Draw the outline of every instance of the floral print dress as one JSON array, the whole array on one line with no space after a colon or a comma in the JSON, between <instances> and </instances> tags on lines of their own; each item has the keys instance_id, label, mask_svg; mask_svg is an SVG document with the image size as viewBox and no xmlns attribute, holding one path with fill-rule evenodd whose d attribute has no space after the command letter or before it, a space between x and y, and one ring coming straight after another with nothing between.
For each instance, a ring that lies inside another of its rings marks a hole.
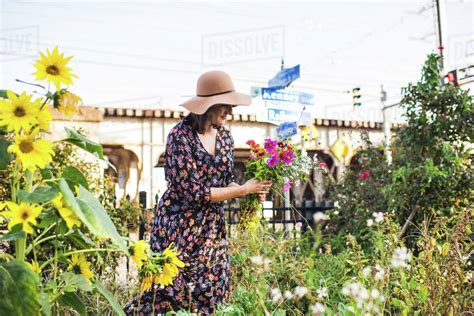
<instances>
[{"instance_id":1,"label":"floral print dress","mask_svg":"<svg viewBox=\"0 0 474 316\"><path fill-rule=\"evenodd\" d=\"M203 146L197 134L188 123L182 121L170 130L167 140L165 158L165 176L169 187L160 200L153 223L150 243L152 251L161 252L172 243L180 253L179 257L186 265L173 280L173 284L165 287L155 285L141 296L128 304L125 308L125 312L130 315L145 315L183 309L208 315L214 312L217 304L224 302L229 292L230 264L227 242L223 203L210 202L210 187L225 187L234 181L233 172L233 140L229 131L221 125L217 127L215 155L210 154Z\"/></svg>"}]
</instances>

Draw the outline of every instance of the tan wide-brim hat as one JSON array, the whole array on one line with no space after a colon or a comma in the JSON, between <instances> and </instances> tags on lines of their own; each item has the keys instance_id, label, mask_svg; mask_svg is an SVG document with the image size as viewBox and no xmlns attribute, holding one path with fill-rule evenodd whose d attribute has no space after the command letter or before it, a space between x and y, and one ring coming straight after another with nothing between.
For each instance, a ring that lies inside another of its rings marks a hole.
<instances>
[{"instance_id":1,"label":"tan wide-brim hat","mask_svg":"<svg viewBox=\"0 0 474 316\"><path fill-rule=\"evenodd\" d=\"M196 96L180 105L192 113L200 115L204 114L211 106L218 104L226 104L235 106L240 105L251 105L251 97L242 93L236 92L232 81L229 75L222 71L209 71L200 76L197 83Z\"/></svg>"}]
</instances>

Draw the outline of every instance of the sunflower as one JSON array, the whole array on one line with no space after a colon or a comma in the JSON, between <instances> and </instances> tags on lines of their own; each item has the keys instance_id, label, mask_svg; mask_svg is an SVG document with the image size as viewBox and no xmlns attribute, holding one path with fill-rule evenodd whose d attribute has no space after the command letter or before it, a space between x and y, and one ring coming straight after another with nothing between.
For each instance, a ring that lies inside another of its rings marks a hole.
<instances>
[{"instance_id":1,"label":"sunflower","mask_svg":"<svg viewBox=\"0 0 474 316\"><path fill-rule=\"evenodd\" d=\"M30 203L22 202L19 204L9 201L5 203L9 209L9 211L4 211L3 214L11 218L8 227L9 231L14 226L18 224L22 224L22 228L25 233L29 234L33 233L33 228L29 225L37 225L36 219L42 211L43 207L39 205L34 203L30 204Z\"/></svg>"},{"instance_id":2,"label":"sunflower","mask_svg":"<svg viewBox=\"0 0 474 316\"><path fill-rule=\"evenodd\" d=\"M181 267L181 268L185 266L184 262L183 262L179 259L178 258L178 253L174 247L172 242L163 252L163 255L170 259L169 260L169 261L176 266Z\"/></svg>"},{"instance_id":3,"label":"sunflower","mask_svg":"<svg viewBox=\"0 0 474 316\"><path fill-rule=\"evenodd\" d=\"M143 278L143 279L140 285L140 291L141 295L146 291L150 289L152 285L153 281L153 275L149 274Z\"/></svg>"},{"instance_id":4,"label":"sunflower","mask_svg":"<svg viewBox=\"0 0 474 316\"><path fill-rule=\"evenodd\" d=\"M172 279L177 275L177 268L173 265L168 263L164 264L164 265L161 273L155 275L154 282L163 286L167 286L172 284L173 283Z\"/></svg>"},{"instance_id":5,"label":"sunflower","mask_svg":"<svg viewBox=\"0 0 474 316\"><path fill-rule=\"evenodd\" d=\"M49 124L52 119L52 114L50 110L49 110L47 106L44 106L38 113L37 117L38 123L38 127L42 130L48 130L49 128Z\"/></svg>"},{"instance_id":6,"label":"sunflower","mask_svg":"<svg viewBox=\"0 0 474 316\"><path fill-rule=\"evenodd\" d=\"M85 254L73 254L71 259L68 260L69 264L69 265L68 269L73 271L75 274L79 274L82 275L91 285L91 283L90 279L94 277L94 275L90 268L91 263L87 261L84 255Z\"/></svg>"},{"instance_id":7,"label":"sunflower","mask_svg":"<svg viewBox=\"0 0 474 316\"><path fill-rule=\"evenodd\" d=\"M59 193L52 201L52 202L54 206L58 211L63 220L65 221L68 228L70 229L74 227L75 224L78 227L80 227L82 223L78 217L71 208L66 205L63 201L63 197L62 193Z\"/></svg>"},{"instance_id":8,"label":"sunflower","mask_svg":"<svg viewBox=\"0 0 474 316\"><path fill-rule=\"evenodd\" d=\"M52 161L52 155L54 155L53 147L53 143L49 141L40 139L34 140L35 135L38 133L39 129L35 129L31 134L17 135L14 138L14 144L10 145L7 150L10 153L15 153L17 161L18 161L22 164L23 170L28 170L34 171L36 167L43 169L46 165Z\"/></svg>"},{"instance_id":9,"label":"sunflower","mask_svg":"<svg viewBox=\"0 0 474 316\"><path fill-rule=\"evenodd\" d=\"M38 120L37 116L39 112L41 99L37 99L32 102L32 95L28 95L24 91L19 97L11 91L7 91L7 95L8 99L0 99L0 126L7 126L7 132L15 131L17 134L22 128L28 132L32 126L37 124Z\"/></svg>"},{"instance_id":10,"label":"sunflower","mask_svg":"<svg viewBox=\"0 0 474 316\"><path fill-rule=\"evenodd\" d=\"M34 65L37 70L34 74L37 80L46 80L53 83L59 91L61 84L73 84L71 77L77 78L77 76L71 73L71 68L66 67L68 63L72 58L72 56L65 58L63 53L60 54L57 45L51 53L47 48L47 54L40 53L41 57L42 58L38 59Z\"/></svg>"},{"instance_id":11,"label":"sunflower","mask_svg":"<svg viewBox=\"0 0 474 316\"><path fill-rule=\"evenodd\" d=\"M178 267L183 267L186 265L177 257L178 253L173 246L172 242L163 252L163 254L168 262L163 265L162 272L156 275L155 276L154 282L163 286L172 285L172 280L179 272Z\"/></svg>"},{"instance_id":12,"label":"sunflower","mask_svg":"<svg viewBox=\"0 0 474 316\"><path fill-rule=\"evenodd\" d=\"M144 261L147 261L147 254L149 247L147 242L143 240L139 240L134 244L133 248L130 249L131 257L136 264L138 269L141 269Z\"/></svg>"},{"instance_id":13,"label":"sunflower","mask_svg":"<svg viewBox=\"0 0 474 316\"><path fill-rule=\"evenodd\" d=\"M60 95L58 100L59 106L58 108L60 112L67 116L71 116L77 112L78 112L78 106L82 105L82 99L78 96L74 94L69 92L65 92Z\"/></svg>"},{"instance_id":14,"label":"sunflower","mask_svg":"<svg viewBox=\"0 0 474 316\"><path fill-rule=\"evenodd\" d=\"M26 262L26 263L30 268L33 272L40 274L42 271L42 270L39 265L37 261L33 260L32 260L30 264L30 262Z\"/></svg>"}]
</instances>

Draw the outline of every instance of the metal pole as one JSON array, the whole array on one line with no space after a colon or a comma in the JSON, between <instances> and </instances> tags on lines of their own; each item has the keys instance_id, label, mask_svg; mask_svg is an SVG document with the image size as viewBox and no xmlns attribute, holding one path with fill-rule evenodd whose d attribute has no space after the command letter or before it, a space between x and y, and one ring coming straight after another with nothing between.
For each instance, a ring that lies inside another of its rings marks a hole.
<instances>
[{"instance_id":1,"label":"metal pole","mask_svg":"<svg viewBox=\"0 0 474 316\"><path fill-rule=\"evenodd\" d=\"M435 16L435 29L437 36L438 47L439 53L441 57L441 70L445 69L444 68L444 59L445 51L447 43L447 35L446 12L446 4L445 0L433 0L433 4Z\"/></svg>"},{"instance_id":2,"label":"metal pole","mask_svg":"<svg viewBox=\"0 0 474 316\"><path fill-rule=\"evenodd\" d=\"M290 207L290 190L286 190L288 191L284 192L284 210L285 228L285 232L287 232L287 233L291 231L290 218L291 220ZM285 179L285 182L289 180L287 179Z\"/></svg>"},{"instance_id":3,"label":"metal pole","mask_svg":"<svg viewBox=\"0 0 474 316\"><path fill-rule=\"evenodd\" d=\"M387 97L386 91L384 89L382 84L381 87L381 98L380 96L381 104L381 108L383 117L383 121L384 143L384 153L386 157L389 164L391 163L392 159L390 148L391 136L391 123L388 116L387 112L387 108L384 103L386 101Z\"/></svg>"}]
</instances>

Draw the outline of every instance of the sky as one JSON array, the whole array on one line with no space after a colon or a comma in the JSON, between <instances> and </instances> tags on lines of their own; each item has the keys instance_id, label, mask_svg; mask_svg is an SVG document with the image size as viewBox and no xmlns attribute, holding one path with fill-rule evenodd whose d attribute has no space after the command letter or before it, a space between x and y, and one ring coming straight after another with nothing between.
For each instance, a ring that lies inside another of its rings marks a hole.
<instances>
[{"instance_id":1,"label":"sky","mask_svg":"<svg viewBox=\"0 0 474 316\"><path fill-rule=\"evenodd\" d=\"M68 56L74 55L70 65L79 77L69 89L81 96L85 105L106 107L163 108L177 109L180 103L194 94L197 77L205 71L219 69L230 74L238 91L250 94L251 87L266 87L269 80L280 70L282 57L287 68L300 64L301 75L289 89L313 94L315 102L306 109L315 118L344 119L382 121L380 96L381 84L387 93L386 105L395 104L400 100L402 87L418 79L422 65L427 55L437 49L432 1L310 1L306 2L258 1L233 2L225 1L192 2L164 1L28 1L0 0L0 74L1 88L31 91L35 88L15 82L17 78L33 82L33 63L39 51L56 46ZM446 68L474 64L474 1L451 1L446 2ZM252 106L236 108L238 112L264 114L269 107L281 108L281 104L269 103L255 98ZM353 109L351 89L361 87L361 107ZM391 121L401 121L401 110L394 106L387 113ZM299 111L302 106L295 104L285 104L284 108Z\"/></svg>"}]
</instances>

